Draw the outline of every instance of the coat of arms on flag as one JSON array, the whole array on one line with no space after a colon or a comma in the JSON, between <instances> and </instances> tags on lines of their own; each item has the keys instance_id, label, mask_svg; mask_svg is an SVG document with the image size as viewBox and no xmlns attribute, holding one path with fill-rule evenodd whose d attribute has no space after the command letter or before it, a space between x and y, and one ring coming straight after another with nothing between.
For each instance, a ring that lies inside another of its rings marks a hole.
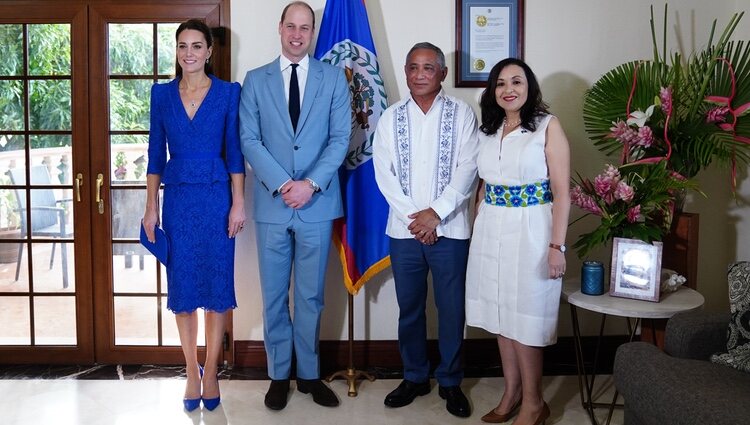
<instances>
[{"instance_id":1,"label":"coat of arms on flag","mask_svg":"<svg viewBox=\"0 0 750 425\"><path fill-rule=\"evenodd\" d=\"M366 48L347 39L338 43L323 56L321 60L343 68L350 86L352 98L352 133L350 141L350 148L344 163L347 168L352 169L371 158L372 152L372 143L377 119L387 107L386 96L382 79L379 74L379 68L375 54Z\"/></svg>"}]
</instances>

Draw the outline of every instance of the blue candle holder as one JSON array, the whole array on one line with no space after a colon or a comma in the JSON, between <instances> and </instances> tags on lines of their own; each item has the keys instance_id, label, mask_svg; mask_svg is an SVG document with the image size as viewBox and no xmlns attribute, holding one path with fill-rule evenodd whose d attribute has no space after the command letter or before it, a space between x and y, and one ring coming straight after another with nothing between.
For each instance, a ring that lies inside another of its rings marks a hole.
<instances>
[{"instance_id":1,"label":"blue candle holder","mask_svg":"<svg viewBox=\"0 0 750 425\"><path fill-rule=\"evenodd\" d=\"M602 295L604 292L604 268L603 263L596 261L585 261L582 266L581 275L581 293L588 295Z\"/></svg>"}]
</instances>

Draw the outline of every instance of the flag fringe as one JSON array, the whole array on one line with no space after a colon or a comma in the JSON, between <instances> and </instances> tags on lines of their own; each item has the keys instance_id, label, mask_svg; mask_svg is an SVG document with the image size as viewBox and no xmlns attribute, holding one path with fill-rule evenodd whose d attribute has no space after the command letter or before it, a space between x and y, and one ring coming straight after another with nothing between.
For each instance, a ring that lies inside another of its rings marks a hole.
<instances>
[{"instance_id":1,"label":"flag fringe","mask_svg":"<svg viewBox=\"0 0 750 425\"><path fill-rule=\"evenodd\" d=\"M362 286L375 275L391 265L390 256L387 256L381 259L372 265L354 282L348 272L349 269L347 259L345 246L341 239L340 235L336 232L334 232L334 244L338 253L342 267L344 283L347 290L351 295L357 295Z\"/></svg>"}]
</instances>

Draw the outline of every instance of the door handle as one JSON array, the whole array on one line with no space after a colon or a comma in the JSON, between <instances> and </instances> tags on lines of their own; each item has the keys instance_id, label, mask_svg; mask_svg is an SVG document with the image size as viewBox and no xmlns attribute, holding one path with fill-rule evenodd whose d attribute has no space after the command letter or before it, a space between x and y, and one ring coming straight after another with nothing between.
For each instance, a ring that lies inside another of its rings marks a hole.
<instances>
[{"instance_id":1,"label":"door handle","mask_svg":"<svg viewBox=\"0 0 750 425\"><path fill-rule=\"evenodd\" d=\"M76 200L77 202L81 202L81 187L83 184L83 174L81 173L77 173L75 180L76 194Z\"/></svg>"},{"instance_id":2,"label":"door handle","mask_svg":"<svg viewBox=\"0 0 750 425\"><path fill-rule=\"evenodd\" d=\"M95 199L98 206L98 210L99 214L104 214L104 203L103 199L101 195L101 191L104 184L103 174L99 173L96 179L96 194Z\"/></svg>"}]
</instances>

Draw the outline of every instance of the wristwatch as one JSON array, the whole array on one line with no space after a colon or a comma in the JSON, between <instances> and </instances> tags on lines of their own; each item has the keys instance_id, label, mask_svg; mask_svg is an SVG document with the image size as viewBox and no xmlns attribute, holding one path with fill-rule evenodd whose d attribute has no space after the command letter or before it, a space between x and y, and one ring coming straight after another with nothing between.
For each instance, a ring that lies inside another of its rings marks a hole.
<instances>
[{"instance_id":1,"label":"wristwatch","mask_svg":"<svg viewBox=\"0 0 750 425\"><path fill-rule=\"evenodd\" d=\"M551 243L549 243L549 247L555 249L559 250L560 252L565 253L567 250L567 248L565 244L559 245Z\"/></svg>"},{"instance_id":2,"label":"wristwatch","mask_svg":"<svg viewBox=\"0 0 750 425\"><path fill-rule=\"evenodd\" d=\"M308 182L310 186L313 190L313 192L318 192L320 191L320 187L316 182L309 178L304 179Z\"/></svg>"}]
</instances>

